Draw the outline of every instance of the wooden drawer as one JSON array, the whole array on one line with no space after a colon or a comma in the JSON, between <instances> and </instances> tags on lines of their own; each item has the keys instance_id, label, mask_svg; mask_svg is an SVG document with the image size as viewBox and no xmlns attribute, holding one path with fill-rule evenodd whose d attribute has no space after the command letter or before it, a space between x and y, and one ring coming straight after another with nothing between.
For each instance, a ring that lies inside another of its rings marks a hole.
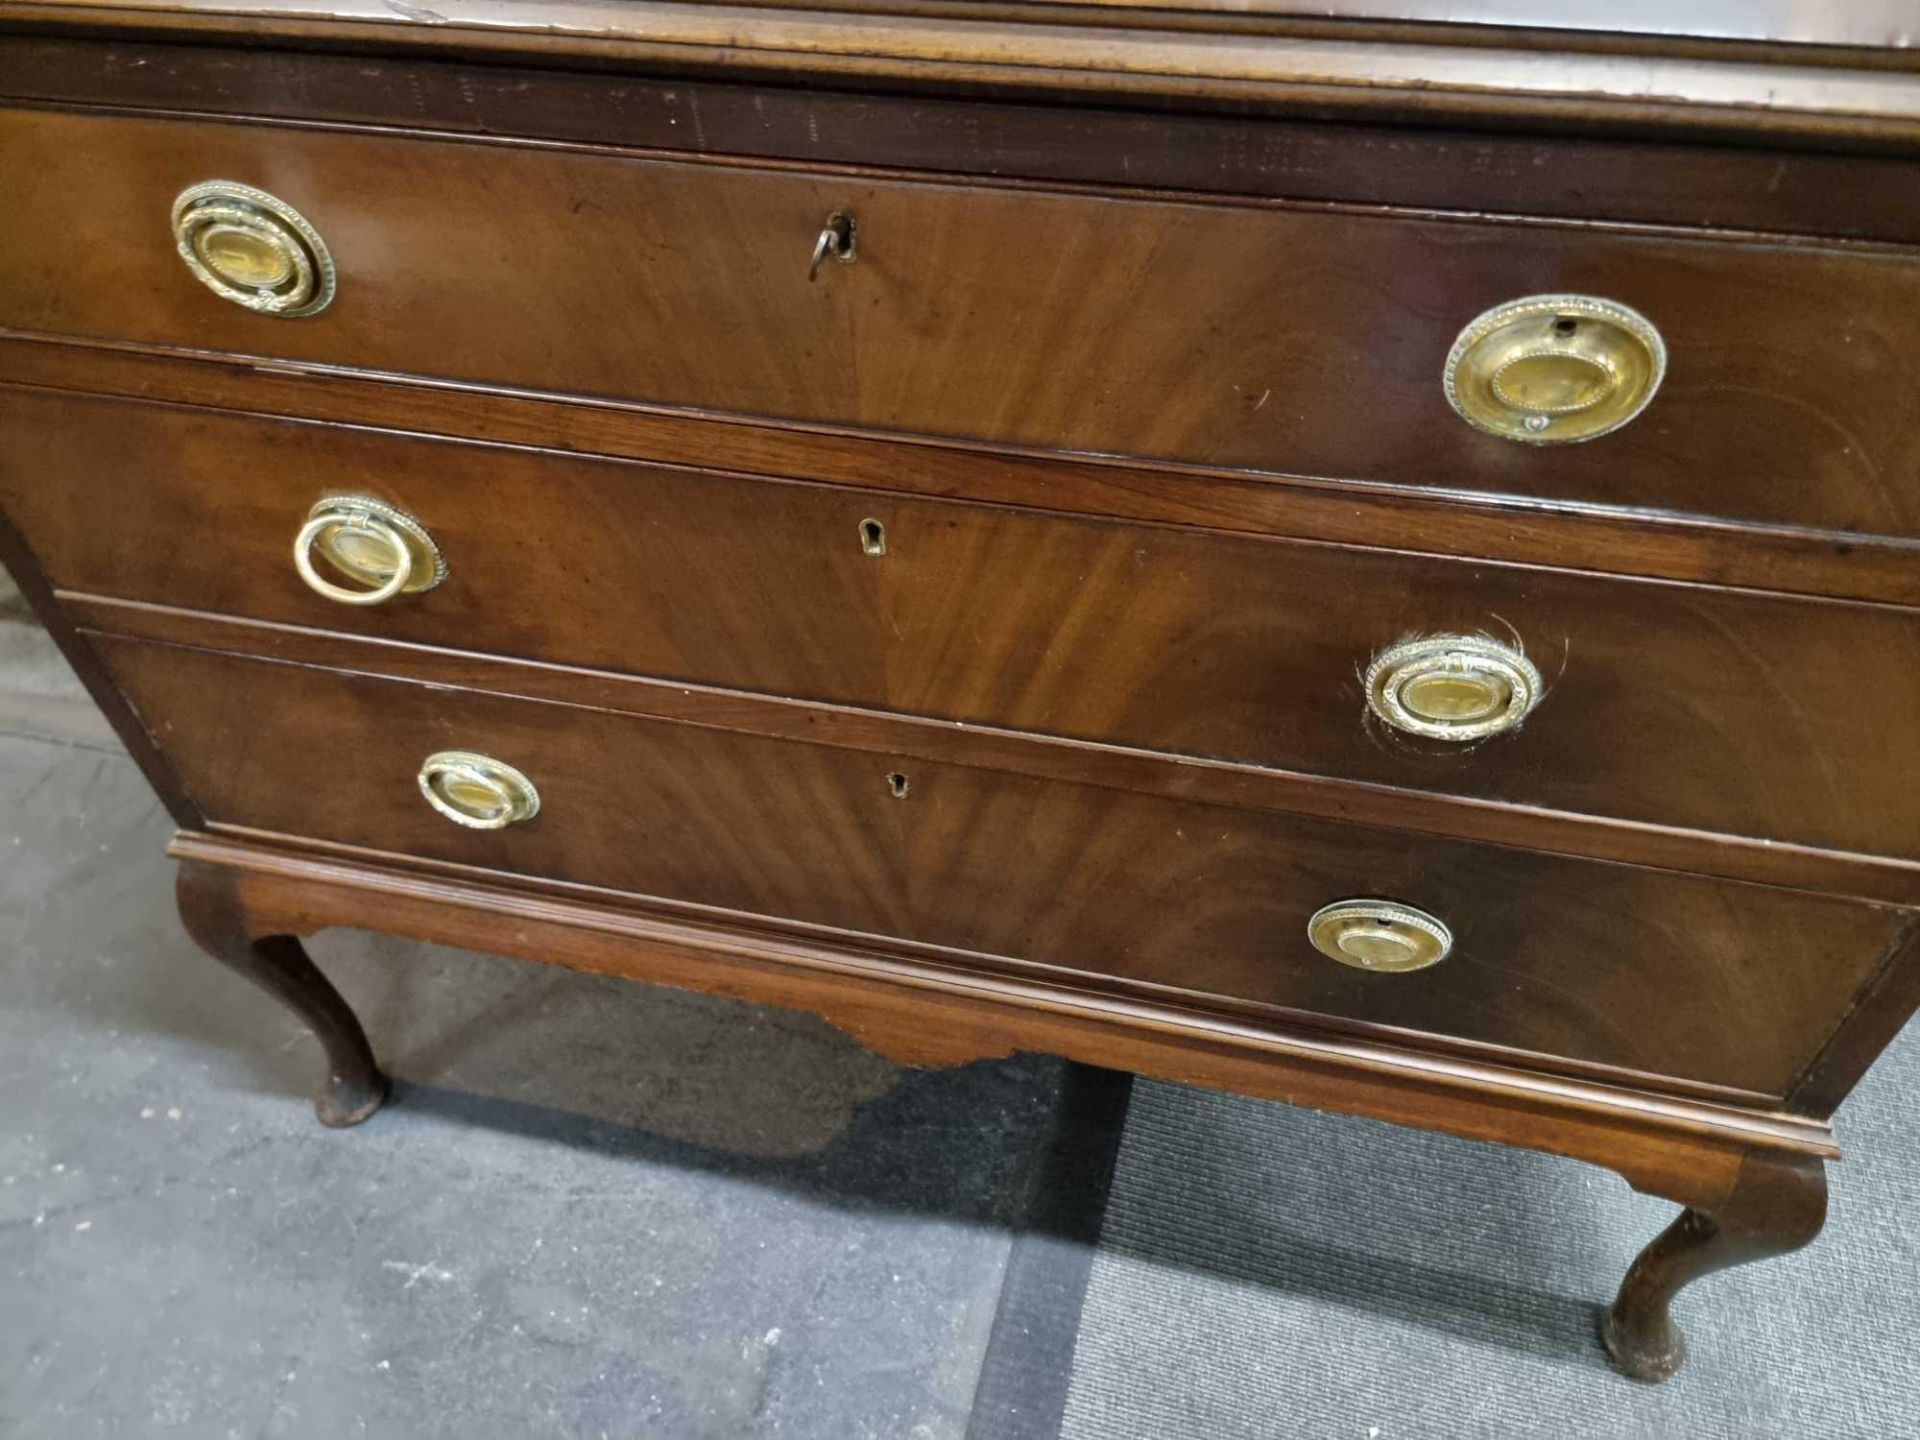
<instances>
[{"instance_id":1,"label":"wooden drawer","mask_svg":"<svg viewBox=\"0 0 1920 1440\"><path fill-rule=\"evenodd\" d=\"M1270 1006L1777 1095L1812 1058L1900 928L1897 913L1855 903L1276 815L1265 815L953 766L893 761L907 794L896 797L884 757L494 696L121 640L99 641L106 661L210 820L835 927L1139 982L1207 1001ZM1438 914L1456 933L1456 954L1431 969L1396 976L1348 969L1317 954L1304 938L1309 915L1329 901L1370 894L1397 899ZM414 777L429 752L478 750L522 769L538 787L543 806L532 820L490 833L452 825L424 803Z\"/></svg>"},{"instance_id":2,"label":"wooden drawer","mask_svg":"<svg viewBox=\"0 0 1920 1440\"><path fill-rule=\"evenodd\" d=\"M1911 858L1920 847L1920 620L1912 612L1317 544L1271 541L513 451L140 405L0 391L0 500L63 588L455 648L631 672L1245 762L1436 792ZM1360 677L1373 653L1412 633L1454 630L1519 636L1548 681L1545 698L1517 732L1466 745L1404 737L1369 714ZM289 545L314 500L338 489L369 491L420 517L451 567L441 587L366 611L321 600L295 578ZM861 521L884 525L887 554L864 554Z\"/></svg>"},{"instance_id":3,"label":"wooden drawer","mask_svg":"<svg viewBox=\"0 0 1920 1440\"><path fill-rule=\"evenodd\" d=\"M0 234L0 325L1033 446L1677 510L1906 535L1920 532L1920 431L1909 378L1920 369L1920 266L1903 253L1280 205L1186 202L623 157L619 154L228 124L8 111L1 122L0 204L14 220ZM1639 421L1590 444L1537 448L1477 433L1449 409L1440 380L1455 335L1491 305L1543 292L1585 292L1636 307L1660 329L1673 356L1667 384ZM322 313L295 321L252 314L204 290L176 257L166 218L178 191L214 177L265 187L313 221L339 264L339 297ZM832 211L856 216L857 262L805 279L814 238Z\"/></svg>"}]
</instances>

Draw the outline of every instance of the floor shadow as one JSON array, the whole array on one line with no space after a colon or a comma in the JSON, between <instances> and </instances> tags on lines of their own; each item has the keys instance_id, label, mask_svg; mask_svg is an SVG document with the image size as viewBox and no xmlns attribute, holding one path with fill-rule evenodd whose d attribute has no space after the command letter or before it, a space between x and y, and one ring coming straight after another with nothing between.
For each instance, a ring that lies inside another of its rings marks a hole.
<instances>
[{"instance_id":1,"label":"floor shadow","mask_svg":"<svg viewBox=\"0 0 1920 1440\"><path fill-rule=\"evenodd\" d=\"M719 1148L544 1105L397 1080L390 1105L420 1119L537 1139L621 1161L667 1166L743 1180L845 1208L898 1210L919 1216L1005 1228L1036 1227L1083 1235L1084 1222L1055 1203L1040 1205L1025 1182L1038 1157L1064 1141L1062 1120L1086 1113L1074 1097L1095 1073L1048 1057L1024 1056L938 1071L907 1072L889 1092L857 1108L849 1125L826 1146L806 1155L767 1157Z\"/></svg>"},{"instance_id":2,"label":"floor shadow","mask_svg":"<svg viewBox=\"0 0 1920 1440\"><path fill-rule=\"evenodd\" d=\"M313 949L360 1012L398 1083L391 1110L370 1124L410 1118L523 1135L625 1159L741 1178L851 1208L900 1210L975 1224L1030 1227L1085 1243L1085 1215L1035 1191L1036 1159L1088 1118L1075 1099L1078 1067L1032 1055L933 1072L899 1070L810 1016L344 931L327 933ZM289 1013L199 954L180 933L171 902L171 867L159 854L169 829L128 761L69 755L14 813L23 844L47 871L10 891L27 952L61 960L21 968L8 1000L44 1007L52 1022L172 1036L294 1103L315 1081L318 1050ZM1488 1275L1475 1266L1380 1255L1361 1245L1244 1224L1223 1246L1219 1228L1174 1233L1138 1256L1550 1355L1591 1353L1592 1302ZM1439 1236L1449 1214L1507 1203L1446 1171L1422 1206ZM1263 1183L1258 1166L1228 1168L1215 1187L1193 1195L1196 1206L1232 1212L1238 1188ZM1392 1218L1355 1195L1302 1195L1303 1207L1348 1206L1357 1232ZM1288 1159L1306 1175L1352 1166L1352 1157L1302 1148ZM1538 1222L1516 1211L1506 1218L1515 1245L1541 1244ZM1372 1166L1418 1166L1418 1156L1380 1154ZM1074 1189L1071 1173L1046 1183Z\"/></svg>"}]
</instances>

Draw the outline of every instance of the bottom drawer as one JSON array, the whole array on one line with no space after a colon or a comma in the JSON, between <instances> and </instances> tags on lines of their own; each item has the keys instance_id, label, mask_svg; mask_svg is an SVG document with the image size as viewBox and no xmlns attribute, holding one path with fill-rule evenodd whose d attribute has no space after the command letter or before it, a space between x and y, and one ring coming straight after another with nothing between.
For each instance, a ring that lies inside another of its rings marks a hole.
<instances>
[{"instance_id":1,"label":"bottom drawer","mask_svg":"<svg viewBox=\"0 0 1920 1440\"><path fill-rule=\"evenodd\" d=\"M130 641L98 640L101 653L210 821L836 927L1162 987L1189 1002L1270 1006L1657 1076L1780 1096L1813 1058L1901 927L1901 914L1880 907L1627 867L679 725L637 717ZM1371 973L1329 961L1308 942L1308 919L1330 900L1385 896L1439 916L1454 932L1452 955L1429 969ZM425 756L439 751L480 751L518 768L539 788L538 815L500 830L465 829L428 805L415 779Z\"/></svg>"}]
</instances>

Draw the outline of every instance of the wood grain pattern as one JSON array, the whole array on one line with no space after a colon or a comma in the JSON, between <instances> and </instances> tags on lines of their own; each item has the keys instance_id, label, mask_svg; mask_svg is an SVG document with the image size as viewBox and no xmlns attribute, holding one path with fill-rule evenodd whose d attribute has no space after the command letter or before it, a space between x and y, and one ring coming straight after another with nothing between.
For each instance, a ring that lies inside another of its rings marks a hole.
<instances>
[{"instance_id":1,"label":"wood grain pattern","mask_svg":"<svg viewBox=\"0 0 1920 1440\"><path fill-rule=\"evenodd\" d=\"M904 1063L952 1063L1023 1048L1595 1160L1688 1208L1632 1268L1603 1333L1628 1373L1664 1379L1684 1353L1667 1305L1696 1275L1808 1241L1823 1217L1829 1114L1920 1001L1919 748L1919 331L1920 67L1890 0L1827 16L1804 7L1629 3L1604 34L1564 6L1264 0L773 0L751 5L615 0L0 0L0 551L181 819L181 913L198 939L307 1018L330 1054L322 1119L360 1119L384 1093L363 1033L293 937L343 923L812 1009ZM1669 385L1640 422L1595 444L1538 451L1477 435L1445 409L1438 372L1460 326L1499 300L1560 289L1600 294L1648 312L1673 349ZM164 221L175 191L215 175L265 186L309 213L342 263L341 297L318 319L281 323L220 304L177 265ZM1548 700L1517 735L1470 750L1398 742L1364 722L1356 672L1380 645L1436 628L1511 634L1548 670ZM294 586L288 541L313 498L371 492L422 515L454 566L440 590L372 614L327 607ZM1458 941L1446 963L1408 976L1346 970L1312 951L1304 924L1325 901L1383 895L1440 913ZM546 808L498 834L451 825L414 785L429 750L489 751L533 774ZM855 215L860 259L806 284L804 257L829 210Z\"/></svg>"},{"instance_id":2,"label":"wood grain pattern","mask_svg":"<svg viewBox=\"0 0 1920 1440\"><path fill-rule=\"evenodd\" d=\"M297 120L323 115L337 122L708 154L1284 198L1913 241L1920 204L1920 166L1901 157L1788 148L1705 147L1632 138L1458 130L1076 106L975 102L943 96L742 85L674 76L539 69L403 55L340 55L0 33L0 95L18 100Z\"/></svg>"},{"instance_id":3,"label":"wood grain pattern","mask_svg":"<svg viewBox=\"0 0 1920 1440\"><path fill-rule=\"evenodd\" d=\"M1920 366L1920 334L1897 319L1920 303L1920 264L1903 255L1288 208L1129 199L670 162L599 154L249 126L10 112L0 122L0 154L37 158L0 167L0 201L13 213L61 213L61 227L11 227L0 239L0 322L22 329L129 339L1000 442L1913 535L1920 502L1903 478L1920 468L1920 432L1906 375ZM1639 307L1660 326L1676 358L1667 385L1645 417L1617 435L1570 448L1520 446L1472 431L1446 407L1438 376L1456 332L1490 304L1557 289L1595 293ZM174 257L160 219L182 186L215 175L263 185L301 209L329 239L344 280L326 313L294 323L250 314L207 294ZM806 285L805 260L825 216L839 209L858 217L861 259Z\"/></svg>"},{"instance_id":4,"label":"wood grain pattern","mask_svg":"<svg viewBox=\"0 0 1920 1440\"><path fill-rule=\"evenodd\" d=\"M1303 1028L1256 1026L1050 978L979 974L936 964L896 945L824 936L769 922L715 921L638 900L570 893L536 883L349 861L222 836L185 831L170 847L177 859L231 873L237 901L258 929L308 935L330 926L361 926L374 916L387 933L816 1011L875 1049L911 1063L947 1063L1034 1048L1177 1080L1579 1156L1621 1170L1637 1187L1691 1204L1718 1205L1734 1185L1743 1155L1751 1149L1831 1159L1839 1154L1825 1123L1775 1112L1641 1093Z\"/></svg>"},{"instance_id":5,"label":"wood grain pattern","mask_svg":"<svg viewBox=\"0 0 1920 1440\"><path fill-rule=\"evenodd\" d=\"M1200 1002L1215 995L1782 1095L1901 932L1897 915L1874 907L1448 843L966 771L547 706L128 642L100 641L108 665L180 765L188 787L209 819L1015 959L1032 966L1124 976ZM1304 941L1306 918L1329 900L1379 894L1436 911L1455 928L1459 953L1433 970L1389 978L1325 962ZM542 814L499 833L460 830L419 797L413 775L429 752L476 749L523 769L542 790ZM906 775L906 798L891 793L889 771Z\"/></svg>"},{"instance_id":6,"label":"wood grain pattern","mask_svg":"<svg viewBox=\"0 0 1920 1440\"><path fill-rule=\"evenodd\" d=\"M750 735L830 744L883 757L903 756L1009 774L1239 808L1381 826L1417 835L1447 837L1920 908L1920 863L1328 778L1301 772L1157 753L1133 748L581 668L511 659L65 592L58 599L86 637L101 635L206 649L450 688L539 700Z\"/></svg>"},{"instance_id":7,"label":"wood grain pattern","mask_svg":"<svg viewBox=\"0 0 1920 1440\"><path fill-rule=\"evenodd\" d=\"M1588 0L1329 0L1237 0L1230 5L1218 0L1051 0L1055 4L1099 15L1134 10L1163 10L1213 19L1243 16L1302 26L1318 21L1328 34L1371 35L1398 23L1430 36L1445 32L1457 43L1474 43L1475 32L1531 33L1534 43L1559 49L1623 47L1644 36L1670 45L1687 38L1810 46L1854 46L1906 50L1915 45L1910 6L1903 0L1858 0L1843 6L1798 3L1793 0L1614 0L1604 11L1605 31L1595 31L1596 13Z\"/></svg>"},{"instance_id":8,"label":"wood grain pattern","mask_svg":"<svg viewBox=\"0 0 1920 1440\"><path fill-rule=\"evenodd\" d=\"M4 506L0 506L0 568L11 578L109 723L173 820L185 829L199 827L204 820L184 791L170 760L158 750L138 715L132 709L57 599L35 554L7 514Z\"/></svg>"},{"instance_id":9,"label":"wood grain pattern","mask_svg":"<svg viewBox=\"0 0 1920 1440\"><path fill-rule=\"evenodd\" d=\"M71 590L403 640L1239 762L1415 790L1920 860L1920 676L1920 614L1326 546L1244 539L623 463L593 462L140 407L113 411L17 393L0 396L0 421L14 438L0 458L0 504L34 537L55 583ZM1549 679L1547 697L1519 731L1475 746L1416 739L1371 716L1359 677L1374 654L1413 633L1480 632L1522 646ZM415 514L443 548L451 572L440 588L365 611L320 599L298 581L289 546L314 501L338 492L370 494ZM883 524L887 554L864 553L861 524Z\"/></svg>"},{"instance_id":10,"label":"wood grain pattern","mask_svg":"<svg viewBox=\"0 0 1920 1440\"><path fill-rule=\"evenodd\" d=\"M1110 457L1075 459L919 437L880 437L625 404L596 403L339 371L328 367L197 357L124 344L80 343L0 331L0 376L18 385L402 429L572 453L595 454L1042 509L1428 553L1459 555L1920 607L1920 541L1781 527L1731 524L1702 517L1540 504L1499 497L1148 464ZM121 416L103 405L98 423L118 425Z\"/></svg>"},{"instance_id":11,"label":"wood grain pattern","mask_svg":"<svg viewBox=\"0 0 1920 1440\"><path fill-rule=\"evenodd\" d=\"M1761 134L1834 143L1912 145L1920 138L1913 75L1860 60L1857 51L1761 53L1707 46L1646 45L1627 57L1530 44L1421 43L1415 36L1295 34L1283 45L1259 33L1235 33L1236 17L1223 9L1207 34L1129 26L1049 23L1072 11L1014 4L991 16L955 9L915 15L911 4L786 7L629 0L565 0L530 13L510 0L445 0L429 21L372 0L13 0L0 6L0 23L137 34L239 36L297 46L416 48L572 63L629 64L660 70L959 87L990 95L1046 93L1088 99L1122 97L1436 123L1534 124L1714 136Z\"/></svg>"},{"instance_id":12,"label":"wood grain pattern","mask_svg":"<svg viewBox=\"0 0 1920 1440\"><path fill-rule=\"evenodd\" d=\"M955 974L853 947L793 939L774 930L723 930L627 904L621 906L324 860L188 832L172 848L188 866L218 867L232 876L239 901L259 926L308 934L335 925L360 926L375 914L388 933L817 1011L874 1049L909 1063L948 1063L1032 1048L1182 1081L1576 1156L1618 1169L1637 1187L1691 1203L1715 1203L1729 1190L1747 1147L1826 1157L1838 1153L1825 1126L1615 1090L1306 1033L1268 1032L1108 996L1036 984Z\"/></svg>"},{"instance_id":13,"label":"wood grain pattern","mask_svg":"<svg viewBox=\"0 0 1920 1440\"><path fill-rule=\"evenodd\" d=\"M1686 1341L1670 1315L1670 1303L1681 1289L1702 1276L1731 1266L1788 1253L1809 1244L1822 1230L1828 1209L1824 1165L1817 1159L1758 1153L1745 1158L1733 1186L1717 1206L1689 1207L1636 1258L1602 1324L1602 1337L1612 1361L1626 1374L1648 1382L1670 1379L1685 1363Z\"/></svg>"},{"instance_id":14,"label":"wood grain pattern","mask_svg":"<svg viewBox=\"0 0 1920 1440\"><path fill-rule=\"evenodd\" d=\"M1858 996L1854 1008L1789 1095L1789 1106L1798 1113L1831 1115L1865 1075L1884 1049L1897 1038L1905 1024L1920 1010L1920 921L1914 922L1905 939L1889 953L1878 974Z\"/></svg>"}]
</instances>

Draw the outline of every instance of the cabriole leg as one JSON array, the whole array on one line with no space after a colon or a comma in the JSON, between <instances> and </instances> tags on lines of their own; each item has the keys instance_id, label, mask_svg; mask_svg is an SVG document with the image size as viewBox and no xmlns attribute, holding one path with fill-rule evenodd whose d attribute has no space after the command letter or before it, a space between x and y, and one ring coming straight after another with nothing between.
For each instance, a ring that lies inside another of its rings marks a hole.
<instances>
[{"instance_id":1,"label":"cabriole leg","mask_svg":"<svg viewBox=\"0 0 1920 1440\"><path fill-rule=\"evenodd\" d=\"M1699 1277L1730 1266L1788 1253L1809 1243L1824 1226L1827 1197L1824 1163L1813 1157L1755 1152L1747 1154L1725 1199L1711 1209L1688 1208L1636 1258L1602 1324L1602 1340L1616 1367L1633 1378L1658 1382L1672 1377L1686 1361L1686 1341L1670 1316L1670 1303L1682 1288Z\"/></svg>"},{"instance_id":2,"label":"cabriole leg","mask_svg":"<svg viewBox=\"0 0 1920 1440\"><path fill-rule=\"evenodd\" d=\"M326 1052L327 1075L314 1100L317 1117L328 1126L343 1127L360 1123L378 1110L388 1094L388 1080L380 1070L361 1025L344 999L313 963L298 939L286 934L257 934L234 890L230 874L219 867L186 862L180 868L177 891L181 919L192 938L213 957L274 995L306 1023Z\"/></svg>"}]
</instances>

